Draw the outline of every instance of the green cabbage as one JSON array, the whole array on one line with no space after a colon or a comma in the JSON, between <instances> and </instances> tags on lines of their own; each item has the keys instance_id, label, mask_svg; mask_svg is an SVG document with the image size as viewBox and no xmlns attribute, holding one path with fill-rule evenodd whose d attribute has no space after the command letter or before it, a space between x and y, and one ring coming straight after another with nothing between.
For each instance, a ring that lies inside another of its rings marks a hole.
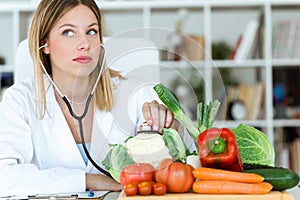
<instances>
[{"instance_id":1,"label":"green cabbage","mask_svg":"<svg viewBox=\"0 0 300 200\"><path fill-rule=\"evenodd\" d=\"M120 182L120 174L122 169L130 164L131 164L135 163L128 154L126 149L123 145L119 144L114 144L116 145L111 145L110 144L111 148L105 159L101 162L104 166L110 173L114 179L115 180L119 182Z\"/></svg>"},{"instance_id":2,"label":"green cabbage","mask_svg":"<svg viewBox=\"0 0 300 200\"><path fill-rule=\"evenodd\" d=\"M264 133L260 131L253 127L241 124L237 127L232 129L232 130L235 134L237 144L242 160L243 163L256 164L274 166L275 156L274 148L269 139Z\"/></svg>"}]
</instances>

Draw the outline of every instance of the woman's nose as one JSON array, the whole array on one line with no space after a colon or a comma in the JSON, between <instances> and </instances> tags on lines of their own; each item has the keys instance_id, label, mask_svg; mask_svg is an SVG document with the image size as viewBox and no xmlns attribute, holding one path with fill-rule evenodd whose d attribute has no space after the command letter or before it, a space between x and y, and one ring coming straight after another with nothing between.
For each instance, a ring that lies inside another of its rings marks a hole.
<instances>
[{"instance_id":1,"label":"woman's nose","mask_svg":"<svg viewBox=\"0 0 300 200\"><path fill-rule=\"evenodd\" d=\"M84 49L85 50L89 50L90 46L89 41L85 35L83 36L81 36L79 40L78 49L80 50Z\"/></svg>"}]
</instances>

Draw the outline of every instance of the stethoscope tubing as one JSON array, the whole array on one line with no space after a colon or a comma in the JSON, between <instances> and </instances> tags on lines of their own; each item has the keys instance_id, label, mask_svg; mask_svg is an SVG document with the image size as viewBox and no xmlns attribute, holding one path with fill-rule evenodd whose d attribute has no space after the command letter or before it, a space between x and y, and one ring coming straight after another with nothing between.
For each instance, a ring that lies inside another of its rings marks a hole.
<instances>
[{"instance_id":1,"label":"stethoscope tubing","mask_svg":"<svg viewBox=\"0 0 300 200\"><path fill-rule=\"evenodd\" d=\"M79 116L74 113L72 108L69 102L66 97L63 97L63 99L67 106L69 111L73 118L77 120L79 124L79 128L82 145L85 153L88 159L93 165L94 167L104 174L110 177L112 177L111 174L98 165L90 155L90 154L86 146L86 145L83 132L83 126L82 121L86 115L87 114L89 105L92 98L93 94L89 94L89 95L86 102L84 112Z\"/></svg>"},{"instance_id":2,"label":"stethoscope tubing","mask_svg":"<svg viewBox=\"0 0 300 200\"><path fill-rule=\"evenodd\" d=\"M105 50L104 46L100 43L101 48L103 48L104 52L102 61L100 66L100 70L98 76L91 92L88 96L87 100L86 101L84 110L82 114L80 115L76 115L73 110L69 100L61 91L58 87L54 82L46 70L40 59L40 62L41 66L46 76L59 94L67 106L70 113L72 117L78 121L79 125L80 136L83 148L86 155L88 159L96 169L97 169L104 174L112 178L111 174L98 165L91 156L86 146L85 140L84 137L83 124L82 122L86 115L88 111L89 105L91 101L96 88L99 81L104 67L105 59ZM44 45L39 48L39 50L45 47L45 45Z\"/></svg>"}]
</instances>

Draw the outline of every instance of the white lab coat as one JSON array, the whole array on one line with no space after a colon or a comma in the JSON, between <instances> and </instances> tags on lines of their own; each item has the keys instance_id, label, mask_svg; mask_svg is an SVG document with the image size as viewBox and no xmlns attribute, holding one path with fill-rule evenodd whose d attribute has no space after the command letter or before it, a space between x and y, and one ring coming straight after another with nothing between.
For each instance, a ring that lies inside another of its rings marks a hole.
<instances>
[{"instance_id":1,"label":"white lab coat","mask_svg":"<svg viewBox=\"0 0 300 200\"><path fill-rule=\"evenodd\" d=\"M0 104L0 196L11 195L24 195L42 193L50 193L83 192L86 190L85 185L85 172L99 173L90 163L86 166L78 149L62 112L54 96L54 91L51 85L47 91L47 113L42 121L36 117L36 105L34 99L34 88L33 79L28 79L17 85L14 85L6 90L2 101ZM141 107L143 103L157 98L157 97L152 87L146 87L136 92L126 86L128 90L121 93L116 94L116 104L115 109L111 112L103 112L96 109L94 117L94 124L91 145L91 152L103 153L98 156L100 160L104 158L108 150L108 143L123 143L128 136L135 133L135 128L144 120L141 113ZM46 84L50 83L45 79Z\"/></svg>"}]
</instances>

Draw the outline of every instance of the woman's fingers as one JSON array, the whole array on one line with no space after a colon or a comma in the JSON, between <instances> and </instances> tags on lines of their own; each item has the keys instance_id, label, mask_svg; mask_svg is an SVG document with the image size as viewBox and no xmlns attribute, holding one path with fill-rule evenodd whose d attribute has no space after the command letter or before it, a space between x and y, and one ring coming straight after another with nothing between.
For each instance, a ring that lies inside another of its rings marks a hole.
<instances>
[{"instance_id":1,"label":"woman's fingers","mask_svg":"<svg viewBox=\"0 0 300 200\"><path fill-rule=\"evenodd\" d=\"M173 121L173 115L171 111L164 105L163 104L159 104L156 100L151 101L153 102L147 102L143 105L143 109L142 109L144 117L148 124L152 125L152 129L155 130L159 130L157 131L162 132L162 128L166 127L170 127Z\"/></svg>"}]
</instances>

